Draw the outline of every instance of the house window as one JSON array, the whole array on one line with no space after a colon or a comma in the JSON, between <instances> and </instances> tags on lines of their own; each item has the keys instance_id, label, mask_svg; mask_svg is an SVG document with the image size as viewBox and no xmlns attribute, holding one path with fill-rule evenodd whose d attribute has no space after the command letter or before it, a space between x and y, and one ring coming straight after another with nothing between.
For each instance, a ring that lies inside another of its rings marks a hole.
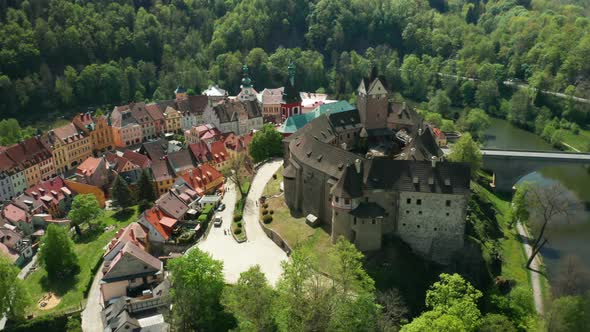
<instances>
[{"instance_id":1,"label":"house window","mask_svg":"<svg viewBox=\"0 0 590 332\"><path fill-rule=\"evenodd\" d=\"M348 204L346 205L350 204L350 199L345 199L345 204Z\"/></svg>"},{"instance_id":2,"label":"house window","mask_svg":"<svg viewBox=\"0 0 590 332\"><path fill-rule=\"evenodd\" d=\"M446 206L449 207L451 206L451 201L450 200L446 200Z\"/></svg>"},{"instance_id":3,"label":"house window","mask_svg":"<svg viewBox=\"0 0 590 332\"><path fill-rule=\"evenodd\" d=\"M407 204L411 204L411 198L407 198Z\"/></svg>"},{"instance_id":4,"label":"house window","mask_svg":"<svg viewBox=\"0 0 590 332\"><path fill-rule=\"evenodd\" d=\"M422 201L421 199L417 199L416 203L418 204L416 205L421 205Z\"/></svg>"}]
</instances>

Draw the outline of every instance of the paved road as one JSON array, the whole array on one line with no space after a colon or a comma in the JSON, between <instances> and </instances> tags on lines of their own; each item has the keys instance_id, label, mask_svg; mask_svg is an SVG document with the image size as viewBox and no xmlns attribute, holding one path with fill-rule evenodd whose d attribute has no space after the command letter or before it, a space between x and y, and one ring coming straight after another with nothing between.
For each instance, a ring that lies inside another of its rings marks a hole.
<instances>
[{"instance_id":1,"label":"paved road","mask_svg":"<svg viewBox=\"0 0 590 332\"><path fill-rule=\"evenodd\" d=\"M214 259L223 261L225 278L227 283L236 283L240 274L258 263L272 285L276 284L282 272L281 262L287 259L286 254L273 242L267 237L258 222L259 214L256 204L262 193L266 184L281 165L283 161L274 161L263 165L258 171L251 185L250 191L246 201L243 217L248 238L247 242L238 244L231 235L224 235L223 229L230 229L236 197L235 187L228 182L227 191L223 200L227 207L221 214L223 218L223 224L221 228L213 227L210 231L208 237L197 244L199 248L211 254Z\"/></svg>"},{"instance_id":2,"label":"paved road","mask_svg":"<svg viewBox=\"0 0 590 332\"><path fill-rule=\"evenodd\" d=\"M87 301L86 306L82 313L82 330L85 332L103 332L103 327L101 317L101 312L103 308L100 299L100 281L103 275L102 272L102 264L94 278L88 297Z\"/></svg>"},{"instance_id":3,"label":"paved road","mask_svg":"<svg viewBox=\"0 0 590 332\"><path fill-rule=\"evenodd\" d=\"M483 155L494 156L522 157L532 158L549 159L564 159L577 160L590 161L590 153L563 152L539 151L508 150L482 149L481 151ZM445 154L449 154L451 150L448 148L443 148L442 150Z\"/></svg>"},{"instance_id":4,"label":"paved road","mask_svg":"<svg viewBox=\"0 0 590 332\"><path fill-rule=\"evenodd\" d=\"M544 315L544 306L540 281L540 274L535 271L540 271L540 259L537 255L531 264L531 270L529 270L531 277L531 281L534 299L534 302L536 310L539 315ZM523 240L523 244L526 254L528 260L532 252L532 248L528 240L529 236L528 232L521 222L517 222L517 229L519 234Z\"/></svg>"}]
</instances>

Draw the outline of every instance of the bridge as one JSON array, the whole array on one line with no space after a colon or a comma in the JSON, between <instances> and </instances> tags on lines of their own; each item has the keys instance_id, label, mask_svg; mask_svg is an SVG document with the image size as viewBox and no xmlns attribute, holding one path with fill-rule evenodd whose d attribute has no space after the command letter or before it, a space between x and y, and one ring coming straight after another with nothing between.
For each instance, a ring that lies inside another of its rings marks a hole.
<instances>
[{"instance_id":1,"label":"bridge","mask_svg":"<svg viewBox=\"0 0 590 332\"><path fill-rule=\"evenodd\" d=\"M543 168L553 166L590 165L590 153L575 153L556 151L540 151L518 150L482 149L483 163L482 168L492 172L494 181L493 184L496 190L507 192L511 191L520 178L528 174ZM443 149L445 154L449 153L450 149Z\"/></svg>"}]
</instances>

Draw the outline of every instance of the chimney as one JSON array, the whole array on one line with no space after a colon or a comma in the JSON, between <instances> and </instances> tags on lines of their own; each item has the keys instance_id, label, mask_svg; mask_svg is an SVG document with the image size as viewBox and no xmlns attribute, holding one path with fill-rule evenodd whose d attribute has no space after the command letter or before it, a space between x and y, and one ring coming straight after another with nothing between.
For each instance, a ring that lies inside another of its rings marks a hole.
<instances>
[{"instance_id":1,"label":"chimney","mask_svg":"<svg viewBox=\"0 0 590 332\"><path fill-rule=\"evenodd\" d=\"M420 135L422 135L423 131L423 129L421 128L419 128L418 133Z\"/></svg>"},{"instance_id":2,"label":"chimney","mask_svg":"<svg viewBox=\"0 0 590 332\"><path fill-rule=\"evenodd\" d=\"M355 163L355 167L358 174L359 173L360 175L361 169L361 161L360 159L356 159L354 163Z\"/></svg>"},{"instance_id":3,"label":"chimney","mask_svg":"<svg viewBox=\"0 0 590 332\"><path fill-rule=\"evenodd\" d=\"M431 156L431 164L432 168L435 168L436 167L437 159L435 156Z\"/></svg>"}]
</instances>

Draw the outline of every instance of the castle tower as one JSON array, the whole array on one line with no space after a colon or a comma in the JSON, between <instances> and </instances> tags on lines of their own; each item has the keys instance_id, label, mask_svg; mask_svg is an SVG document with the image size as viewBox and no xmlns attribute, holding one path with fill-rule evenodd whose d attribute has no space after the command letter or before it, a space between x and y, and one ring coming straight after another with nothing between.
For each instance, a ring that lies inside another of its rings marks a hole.
<instances>
[{"instance_id":1,"label":"castle tower","mask_svg":"<svg viewBox=\"0 0 590 332\"><path fill-rule=\"evenodd\" d=\"M375 78L367 87L365 80L362 80L358 89L357 106L362 124L368 130L373 129L384 128L387 126L388 106L388 92L387 90L379 78Z\"/></svg>"},{"instance_id":2,"label":"castle tower","mask_svg":"<svg viewBox=\"0 0 590 332\"><path fill-rule=\"evenodd\" d=\"M292 115L296 115L301 113L301 98L298 89L296 85L295 76L295 66L293 62L290 62L288 69L288 79L285 84L284 91L284 99L282 104L281 102L281 111L282 119L285 120Z\"/></svg>"}]
</instances>

